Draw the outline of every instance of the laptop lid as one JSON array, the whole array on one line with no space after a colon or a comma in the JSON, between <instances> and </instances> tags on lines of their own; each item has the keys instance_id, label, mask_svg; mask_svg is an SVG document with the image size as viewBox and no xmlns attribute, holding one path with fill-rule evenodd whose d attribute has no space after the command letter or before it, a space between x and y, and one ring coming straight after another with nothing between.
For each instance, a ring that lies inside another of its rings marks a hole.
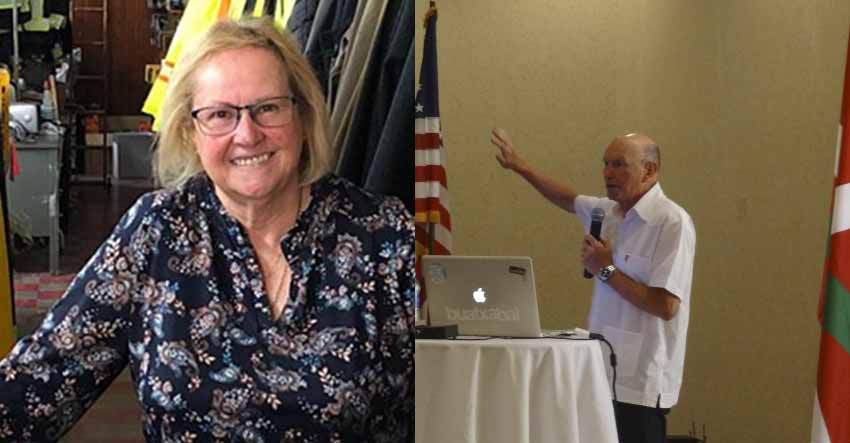
<instances>
[{"instance_id":1,"label":"laptop lid","mask_svg":"<svg viewBox=\"0 0 850 443\"><path fill-rule=\"evenodd\" d=\"M459 335L526 337L541 337L538 308L531 257L523 257L428 256L421 257L426 290L429 302L429 316L431 325L437 326L457 324Z\"/></svg>"}]
</instances>

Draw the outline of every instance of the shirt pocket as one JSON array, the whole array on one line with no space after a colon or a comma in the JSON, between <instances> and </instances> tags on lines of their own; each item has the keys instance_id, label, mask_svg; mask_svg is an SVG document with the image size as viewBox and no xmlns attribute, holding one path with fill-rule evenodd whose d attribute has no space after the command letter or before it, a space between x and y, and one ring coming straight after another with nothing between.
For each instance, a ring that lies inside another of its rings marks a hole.
<instances>
[{"instance_id":1,"label":"shirt pocket","mask_svg":"<svg viewBox=\"0 0 850 443\"><path fill-rule=\"evenodd\" d=\"M627 275L637 280L641 283L644 283L648 281L650 276L651 258L646 256L642 256L633 252L623 251L618 251L616 258L617 258L615 265Z\"/></svg>"}]
</instances>

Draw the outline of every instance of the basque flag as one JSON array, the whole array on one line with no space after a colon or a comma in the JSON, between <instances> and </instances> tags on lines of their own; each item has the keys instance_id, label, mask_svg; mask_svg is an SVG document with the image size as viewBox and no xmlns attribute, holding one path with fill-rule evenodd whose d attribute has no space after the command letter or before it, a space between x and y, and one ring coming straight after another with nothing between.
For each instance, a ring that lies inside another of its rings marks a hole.
<instances>
[{"instance_id":1,"label":"basque flag","mask_svg":"<svg viewBox=\"0 0 850 443\"><path fill-rule=\"evenodd\" d=\"M813 414L812 443L850 443L850 127L850 45L848 47L842 105L839 125L832 207L832 222L818 316L822 327L816 394Z\"/></svg>"}]
</instances>

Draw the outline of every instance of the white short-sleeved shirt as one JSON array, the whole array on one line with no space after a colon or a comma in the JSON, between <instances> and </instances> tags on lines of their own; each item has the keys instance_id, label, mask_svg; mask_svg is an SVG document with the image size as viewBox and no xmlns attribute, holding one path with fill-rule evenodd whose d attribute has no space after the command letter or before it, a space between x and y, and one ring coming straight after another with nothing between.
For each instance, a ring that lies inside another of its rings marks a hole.
<instances>
[{"instance_id":1,"label":"white short-sleeved shirt","mask_svg":"<svg viewBox=\"0 0 850 443\"><path fill-rule=\"evenodd\" d=\"M612 242L614 264L620 272L645 285L665 289L680 299L679 311L672 320L666 321L634 306L606 284L597 280L594 286L591 309L589 315L589 330L604 335L612 344L618 357L616 388L619 402L655 407L669 408L677 403L682 380L690 306L690 297L695 249L695 231L693 223L686 211L665 196L659 184L655 184L625 215L621 214L618 203L606 198L578 196L575 201L575 211L587 229L590 225L590 215L593 208L599 207L606 211L601 235Z\"/></svg>"}]
</instances>

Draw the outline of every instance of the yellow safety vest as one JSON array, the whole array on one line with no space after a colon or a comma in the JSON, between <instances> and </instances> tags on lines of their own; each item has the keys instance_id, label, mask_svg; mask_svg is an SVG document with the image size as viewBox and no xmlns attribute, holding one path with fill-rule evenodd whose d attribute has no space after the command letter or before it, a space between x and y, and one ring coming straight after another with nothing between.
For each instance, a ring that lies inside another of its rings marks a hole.
<instances>
[{"instance_id":1,"label":"yellow safety vest","mask_svg":"<svg viewBox=\"0 0 850 443\"><path fill-rule=\"evenodd\" d=\"M51 25L50 20L44 17L44 0L30 0L32 9L31 19L23 24L24 30L32 32L46 32L50 30Z\"/></svg>"}]
</instances>

